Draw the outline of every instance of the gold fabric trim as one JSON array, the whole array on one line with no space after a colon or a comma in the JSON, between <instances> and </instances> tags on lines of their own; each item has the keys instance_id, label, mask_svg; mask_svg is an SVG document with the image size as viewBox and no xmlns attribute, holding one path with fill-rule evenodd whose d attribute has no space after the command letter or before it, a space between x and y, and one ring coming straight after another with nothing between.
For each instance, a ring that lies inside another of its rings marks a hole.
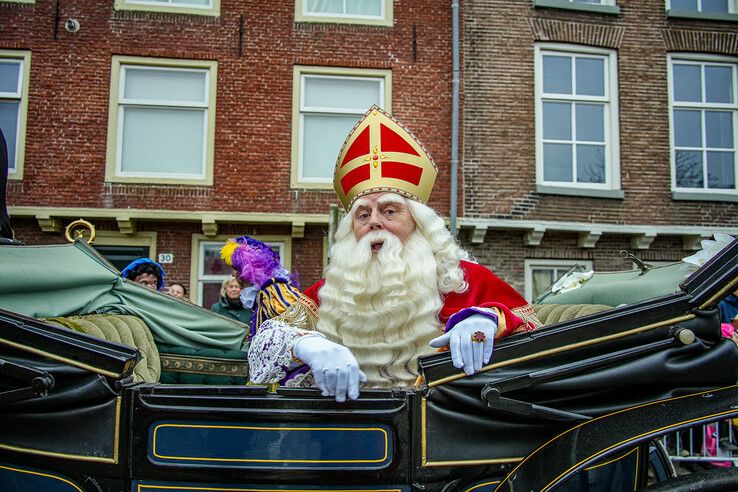
<instances>
[{"instance_id":1,"label":"gold fabric trim","mask_svg":"<svg viewBox=\"0 0 738 492\"><path fill-rule=\"evenodd\" d=\"M273 319L283 322L296 329L313 330L316 325L318 320L317 315L317 305L310 299L305 296L301 296L299 300L287 308L285 312Z\"/></svg>"},{"instance_id":2,"label":"gold fabric trim","mask_svg":"<svg viewBox=\"0 0 738 492\"><path fill-rule=\"evenodd\" d=\"M541 327L543 324L535 312L534 308L529 304L527 303L523 306L511 309L511 312L519 317L523 320L524 324L513 332L517 333L527 331L532 331Z\"/></svg>"},{"instance_id":3,"label":"gold fabric trim","mask_svg":"<svg viewBox=\"0 0 738 492\"><path fill-rule=\"evenodd\" d=\"M165 354L160 354L161 366L163 370L183 373L225 376L248 377L248 363L246 360L235 362L231 359L186 356Z\"/></svg>"}]
</instances>

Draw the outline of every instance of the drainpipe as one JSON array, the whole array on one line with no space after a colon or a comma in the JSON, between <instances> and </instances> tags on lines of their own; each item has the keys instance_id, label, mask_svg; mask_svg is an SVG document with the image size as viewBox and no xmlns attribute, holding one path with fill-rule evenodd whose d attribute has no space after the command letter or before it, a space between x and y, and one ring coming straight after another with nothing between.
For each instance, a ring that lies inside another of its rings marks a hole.
<instances>
[{"instance_id":1,"label":"drainpipe","mask_svg":"<svg viewBox=\"0 0 738 492\"><path fill-rule=\"evenodd\" d=\"M460 82L459 41L459 0L452 0L451 6L452 10L452 93L451 148L451 178L450 201L450 233L455 236L457 231L456 218L457 220L458 164L459 144L458 140L459 126L459 104Z\"/></svg>"}]
</instances>

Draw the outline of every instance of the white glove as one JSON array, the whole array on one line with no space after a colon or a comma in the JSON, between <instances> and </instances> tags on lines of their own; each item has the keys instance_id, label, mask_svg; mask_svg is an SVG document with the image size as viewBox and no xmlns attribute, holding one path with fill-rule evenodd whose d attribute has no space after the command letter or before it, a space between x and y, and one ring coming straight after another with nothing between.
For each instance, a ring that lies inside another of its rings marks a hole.
<instances>
[{"instance_id":1,"label":"white glove","mask_svg":"<svg viewBox=\"0 0 738 492\"><path fill-rule=\"evenodd\" d=\"M367 380L365 375L359 368L358 362L350 350L346 347L326 339L318 335L306 335L296 342L293 348L293 355L304 362L311 368L316 384L321 390L323 396L335 396L336 401L341 402L345 401L347 396L354 401L359 395L359 386Z\"/></svg>"},{"instance_id":2,"label":"white glove","mask_svg":"<svg viewBox=\"0 0 738 492\"><path fill-rule=\"evenodd\" d=\"M471 375L480 370L484 364L488 364L493 351L494 339L497 329L497 322L490 317L480 314L474 314L455 325L451 330L429 342L430 347L439 348L449 345L454 367L463 369L467 375ZM481 339L484 341L476 341L472 339Z\"/></svg>"}]
</instances>

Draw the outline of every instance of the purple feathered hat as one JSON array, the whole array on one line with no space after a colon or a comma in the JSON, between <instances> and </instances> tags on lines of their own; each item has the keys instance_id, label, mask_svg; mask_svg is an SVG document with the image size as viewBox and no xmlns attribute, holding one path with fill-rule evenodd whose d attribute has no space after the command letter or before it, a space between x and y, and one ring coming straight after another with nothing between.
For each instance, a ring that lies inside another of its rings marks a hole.
<instances>
[{"instance_id":1,"label":"purple feathered hat","mask_svg":"<svg viewBox=\"0 0 738 492\"><path fill-rule=\"evenodd\" d=\"M230 266L237 270L238 278L250 284L260 286L272 277L284 276L284 270L281 265L279 255L266 244L249 236L244 235L238 238L228 240L221 250L221 258Z\"/></svg>"}]
</instances>

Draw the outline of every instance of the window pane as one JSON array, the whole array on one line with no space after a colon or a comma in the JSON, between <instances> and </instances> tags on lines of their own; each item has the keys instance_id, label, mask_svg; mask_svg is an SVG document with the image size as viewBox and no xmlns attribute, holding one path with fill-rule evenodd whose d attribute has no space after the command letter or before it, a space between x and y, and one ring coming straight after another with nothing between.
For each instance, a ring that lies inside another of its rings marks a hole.
<instances>
[{"instance_id":1,"label":"window pane","mask_svg":"<svg viewBox=\"0 0 738 492\"><path fill-rule=\"evenodd\" d=\"M175 5L191 5L206 6L210 6L210 0L174 0L173 3Z\"/></svg>"},{"instance_id":2,"label":"window pane","mask_svg":"<svg viewBox=\"0 0 738 492\"><path fill-rule=\"evenodd\" d=\"M312 13L324 13L339 14L343 13L343 4L342 0L309 0L305 3L307 12Z\"/></svg>"},{"instance_id":3,"label":"window pane","mask_svg":"<svg viewBox=\"0 0 738 492\"><path fill-rule=\"evenodd\" d=\"M671 0L671 9L678 10L686 10L697 11L697 0Z\"/></svg>"},{"instance_id":4,"label":"window pane","mask_svg":"<svg viewBox=\"0 0 738 492\"><path fill-rule=\"evenodd\" d=\"M346 6L346 13L350 15L356 15L381 16L381 2L385 0L348 0Z\"/></svg>"},{"instance_id":5,"label":"window pane","mask_svg":"<svg viewBox=\"0 0 738 492\"><path fill-rule=\"evenodd\" d=\"M576 115L577 141L601 142L605 142L604 131L604 105L600 104L576 104Z\"/></svg>"},{"instance_id":6,"label":"window pane","mask_svg":"<svg viewBox=\"0 0 738 492\"><path fill-rule=\"evenodd\" d=\"M576 57L576 93L580 95L605 96L604 70L604 59L584 58Z\"/></svg>"},{"instance_id":7,"label":"window pane","mask_svg":"<svg viewBox=\"0 0 738 492\"><path fill-rule=\"evenodd\" d=\"M674 110L674 127L675 145L679 147L702 147L701 117L701 111Z\"/></svg>"},{"instance_id":8,"label":"window pane","mask_svg":"<svg viewBox=\"0 0 738 492\"><path fill-rule=\"evenodd\" d=\"M706 101L718 103L733 103L733 91L732 68L724 66L713 66L707 65L705 71Z\"/></svg>"},{"instance_id":9,"label":"window pane","mask_svg":"<svg viewBox=\"0 0 738 492\"><path fill-rule=\"evenodd\" d=\"M707 158L708 187L720 189L735 189L735 175L734 152L715 152L707 151Z\"/></svg>"},{"instance_id":10,"label":"window pane","mask_svg":"<svg viewBox=\"0 0 738 492\"><path fill-rule=\"evenodd\" d=\"M1 128L7 143L8 159L9 171L15 171L16 165L16 151L17 133L19 106L19 102L0 102L0 128Z\"/></svg>"},{"instance_id":11,"label":"window pane","mask_svg":"<svg viewBox=\"0 0 738 492\"><path fill-rule=\"evenodd\" d=\"M563 103L543 102L543 138L549 140L572 140L571 115L571 103Z\"/></svg>"},{"instance_id":12,"label":"window pane","mask_svg":"<svg viewBox=\"0 0 738 492\"><path fill-rule=\"evenodd\" d=\"M544 144L544 181L553 181L572 182L573 178L572 173L572 146L567 144Z\"/></svg>"},{"instance_id":13,"label":"window pane","mask_svg":"<svg viewBox=\"0 0 738 492\"><path fill-rule=\"evenodd\" d=\"M687 151L677 150L675 153L676 183L678 187L699 188L703 188L702 152L698 151Z\"/></svg>"},{"instance_id":14,"label":"window pane","mask_svg":"<svg viewBox=\"0 0 738 492\"><path fill-rule=\"evenodd\" d=\"M214 304L219 301L220 297L220 291L222 280L220 281L206 281L202 283L203 290L202 303L202 307L209 309Z\"/></svg>"},{"instance_id":15,"label":"window pane","mask_svg":"<svg viewBox=\"0 0 738 492\"><path fill-rule=\"evenodd\" d=\"M532 277L532 298L535 298L549 286L550 286L553 281L553 271L550 269L534 269L531 271Z\"/></svg>"},{"instance_id":16,"label":"window pane","mask_svg":"<svg viewBox=\"0 0 738 492\"><path fill-rule=\"evenodd\" d=\"M702 101L701 93L700 72L700 66L696 65L692 65L674 64L673 69L674 101L698 102Z\"/></svg>"},{"instance_id":17,"label":"window pane","mask_svg":"<svg viewBox=\"0 0 738 492\"><path fill-rule=\"evenodd\" d=\"M156 109L142 108L123 108L122 164L120 169L124 172L146 172L201 175L203 167L203 154L205 118L205 110Z\"/></svg>"},{"instance_id":18,"label":"window pane","mask_svg":"<svg viewBox=\"0 0 738 492\"><path fill-rule=\"evenodd\" d=\"M308 114L303 117L303 139L302 178L324 178L329 180L332 176L337 156L346 137L361 116L357 115L312 115Z\"/></svg>"},{"instance_id":19,"label":"window pane","mask_svg":"<svg viewBox=\"0 0 738 492\"><path fill-rule=\"evenodd\" d=\"M16 62L0 61L0 92L17 94L20 91L19 87L20 71L20 63Z\"/></svg>"},{"instance_id":20,"label":"window pane","mask_svg":"<svg viewBox=\"0 0 738 492\"><path fill-rule=\"evenodd\" d=\"M344 77L313 77L305 76L305 94L303 95L304 107L331 108L342 110L351 110L363 113L373 104L381 104L380 97L380 80L375 78L359 77L350 78Z\"/></svg>"},{"instance_id":21,"label":"window pane","mask_svg":"<svg viewBox=\"0 0 738 492\"><path fill-rule=\"evenodd\" d=\"M142 99L154 101L181 101L197 103L206 103L205 82L206 78L204 72L165 70L155 70L128 68L125 71L125 78L124 97L132 99Z\"/></svg>"},{"instance_id":22,"label":"window pane","mask_svg":"<svg viewBox=\"0 0 738 492\"><path fill-rule=\"evenodd\" d=\"M732 112L724 111L706 111L705 116L706 133L707 147L712 148L733 148L733 116Z\"/></svg>"},{"instance_id":23,"label":"window pane","mask_svg":"<svg viewBox=\"0 0 738 492\"><path fill-rule=\"evenodd\" d=\"M584 183L605 183L605 147L597 145L577 145L577 182Z\"/></svg>"},{"instance_id":24,"label":"window pane","mask_svg":"<svg viewBox=\"0 0 738 492\"><path fill-rule=\"evenodd\" d=\"M230 275L233 269L227 265L220 257L220 250L223 244L203 244L203 275Z\"/></svg>"},{"instance_id":25,"label":"window pane","mask_svg":"<svg viewBox=\"0 0 738 492\"><path fill-rule=\"evenodd\" d=\"M555 56L545 55L543 58L543 91L547 93L568 94L572 94L571 65L571 57Z\"/></svg>"},{"instance_id":26,"label":"window pane","mask_svg":"<svg viewBox=\"0 0 738 492\"><path fill-rule=\"evenodd\" d=\"M729 12L728 5L728 0L702 0L702 12L712 12L727 13Z\"/></svg>"}]
</instances>

